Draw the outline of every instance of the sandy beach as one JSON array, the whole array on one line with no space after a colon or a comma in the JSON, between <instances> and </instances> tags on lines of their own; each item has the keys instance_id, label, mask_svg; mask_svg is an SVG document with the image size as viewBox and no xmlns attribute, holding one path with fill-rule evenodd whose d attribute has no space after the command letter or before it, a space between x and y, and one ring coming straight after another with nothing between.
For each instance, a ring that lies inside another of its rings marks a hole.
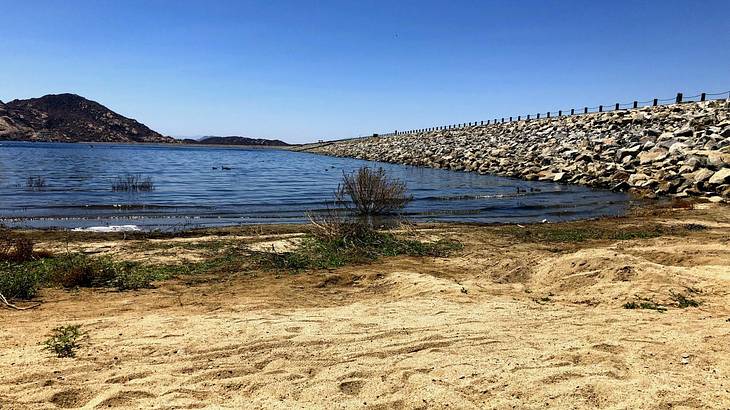
<instances>
[{"instance_id":1,"label":"sandy beach","mask_svg":"<svg viewBox=\"0 0 730 410\"><path fill-rule=\"evenodd\" d=\"M423 237L460 239L465 249L447 258L417 257L386 257L374 263L313 272L251 272L212 276L181 276L157 283L154 289L132 291L43 289L38 299L42 306L26 311L0 310L0 409L93 408L498 408L603 408L612 409L729 408L730 400L730 207L702 204L694 209L640 210L627 217L580 222L517 226L423 225L416 228ZM278 251L295 244L303 227L269 228L256 232L251 228L237 232L189 234L178 238L120 240L120 234L76 236L63 242L60 234L34 233L40 249L56 250L66 248L123 259L184 263L206 257L194 244L212 240L235 241ZM53 327L68 323L79 324L89 333L75 358L55 358L39 346ZM661 228L661 234L612 239L582 239L580 232L653 232ZM631 300L651 300L666 307L666 311L624 308ZM700 303L699 307L679 308L671 294L684 294Z\"/></svg>"}]
</instances>

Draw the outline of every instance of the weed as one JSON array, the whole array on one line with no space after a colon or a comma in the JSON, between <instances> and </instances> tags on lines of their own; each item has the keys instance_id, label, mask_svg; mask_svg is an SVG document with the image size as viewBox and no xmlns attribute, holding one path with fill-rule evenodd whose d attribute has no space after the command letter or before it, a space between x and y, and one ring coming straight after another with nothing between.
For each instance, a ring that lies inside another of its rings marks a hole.
<instances>
[{"instance_id":1,"label":"weed","mask_svg":"<svg viewBox=\"0 0 730 410\"><path fill-rule=\"evenodd\" d=\"M143 178L141 174L129 174L117 176L116 180L112 182L112 191L139 192L148 192L154 190L154 184L151 177L145 177Z\"/></svg>"},{"instance_id":2,"label":"weed","mask_svg":"<svg viewBox=\"0 0 730 410\"><path fill-rule=\"evenodd\" d=\"M676 303L679 308L697 307L701 304L699 301L690 298L685 295L678 293L673 292L675 291L670 291L670 298Z\"/></svg>"},{"instance_id":3,"label":"weed","mask_svg":"<svg viewBox=\"0 0 730 410\"><path fill-rule=\"evenodd\" d=\"M62 286L66 288L85 287L114 287L120 290L125 290L145 288L150 288L153 280L160 279L162 275L130 262L118 262L106 257L94 258L78 253L71 253L58 257L43 260L41 265L48 283Z\"/></svg>"},{"instance_id":4,"label":"weed","mask_svg":"<svg viewBox=\"0 0 730 410\"><path fill-rule=\"evenodd\" d=\"M80 342L83 337L87 335L86 332L82 332L79 325L66 325L54 328L48 339L43 342L44 349L53 352L58 358L75 357L76 351L80 346Z\"/></svg>"}]
</instances>

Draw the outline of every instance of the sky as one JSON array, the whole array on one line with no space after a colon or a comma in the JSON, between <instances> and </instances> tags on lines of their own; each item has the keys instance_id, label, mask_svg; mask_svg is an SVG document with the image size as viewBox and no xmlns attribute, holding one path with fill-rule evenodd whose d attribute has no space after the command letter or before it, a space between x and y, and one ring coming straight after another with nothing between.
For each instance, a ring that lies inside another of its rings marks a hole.
<instances>
[{"instance_id":1,"label":"sky","mask_svg":"<svg viewBox=\"0 0 730 410\"><path fill-rule=\"evenodd\" d=\"M582 1L460 1L338 0L186 1L124 0L67 1L0 0L3 31L0 40L0 97L2 101L68 92L92 99L163 134L175 136L234 135L281 139L296 143L380 133L620 102L730 90L730 0Z\"/></svg>"}]
</instances>

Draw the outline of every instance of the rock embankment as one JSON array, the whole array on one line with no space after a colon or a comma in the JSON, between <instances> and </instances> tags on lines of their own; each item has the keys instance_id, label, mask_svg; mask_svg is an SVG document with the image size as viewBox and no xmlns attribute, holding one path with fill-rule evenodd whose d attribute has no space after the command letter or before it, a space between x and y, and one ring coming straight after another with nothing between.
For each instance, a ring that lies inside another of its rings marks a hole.
<instances>
[{"instance_id":1,"label":"rock embankment","mask_svg":"<svg viewBox=\"0 0 730 410\"><path fill-rule=\"evenodd\" d=\"M631 192L645 196L704 197L716 202L730 201L730 101L709 101L562 117L460 128L386 137L376 137L334 143L313 148L309 151L330 155L455 170L469 171L535 180L571 183Z\"/></svg>"}]
</instances>

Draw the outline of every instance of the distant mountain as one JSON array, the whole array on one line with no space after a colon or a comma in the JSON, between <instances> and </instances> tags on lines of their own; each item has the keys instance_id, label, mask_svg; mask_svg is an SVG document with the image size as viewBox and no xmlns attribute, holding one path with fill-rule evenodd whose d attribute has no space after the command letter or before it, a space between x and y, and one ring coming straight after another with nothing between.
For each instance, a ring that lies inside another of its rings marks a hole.
<instances>
[{"instance_id":1,"label":"distant mountain","mask_svg":"<svg viewBox=\"0 0 730 410\"><path fill-rule=\"evenodd\" d=\"M152 143L178 143L174 138L163 136L137 121L118 114L98 103L74 94L58 94L23 100L14 100L3 104L0 100L0 140L46 141L69 142L129 142Z\"/></svg>"},{"instance_id":2,"label":"distant mountain","mask_svg":"<svg viewBox=\"0 0 730 410\"><path fill-rule=\"evenodd\" d=\"M275 140L265 139L234 136L221 137L217 136L207 136L209 137L204 137L194 142L200 144L225 145L235 145L258 146L286 146L291 145L280 140ZM187 143L189 140L185 140Z\"/></svg>"}]
</instances>

